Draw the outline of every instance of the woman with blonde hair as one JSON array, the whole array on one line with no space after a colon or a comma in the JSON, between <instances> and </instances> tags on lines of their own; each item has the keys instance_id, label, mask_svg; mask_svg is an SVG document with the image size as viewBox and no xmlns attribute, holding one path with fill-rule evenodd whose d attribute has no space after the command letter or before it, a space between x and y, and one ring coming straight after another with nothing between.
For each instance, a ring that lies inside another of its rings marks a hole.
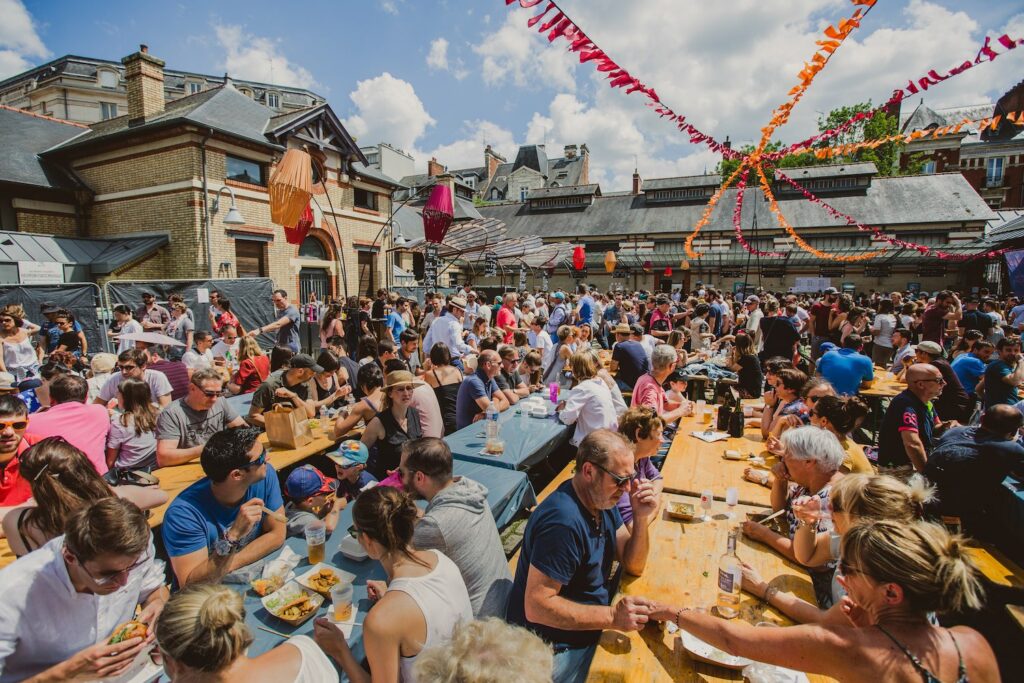
<instances>
[{"instance_id":1,"label":"woman with blonde hair","mask_svg":"<svg viewBox=\"0 0 1024 683\"><path fill-rule=\"evenodd\" d=\"M870 520L889 520L907 524L924 518L925 506L933 499L934 489L926 485L922 478L914 478L909 485L887 475L853 474L841 478L831 489L829 504L834 531L818 533L814 529L821 516L820 499L810 497L796 500L793 507L797 522L792 548L795 559L806 566L817 566L838 560L842 535L854 524ZM782 593L763 580L751 567L744 565L743 589L800 623L846 623L850 604L837 580L832 580L833 608L823 610L788 593Z\"/></svg>"},{"instance_id":2,"label":"woman with blonde hair","mask_svg":"<svg viewBox=\"0 0 1024 683\"><path fill-rule=\"evenodd\" d=\"M469 595L459 569L447 556L436 550L415 550L412 545L413 529L419 517L417 506L408 495L392 487L379 486L360 493L353 505L353 535L369 557L381 563L389 582L369 580L367 586L369 598L376 602L363 621L363 644L372 677L353 654L341 630L326 618L317 618L314 628L317 643L338 662L352 683L367 683L372 680L414 683L417 679L413 671L422 652L448 641L458 624L471 622L473 617Z\"/></svg>"},{"instance_id":3,"label":"woman with blonde hair","mask_svg":"<svg viewBox=\"0 0 1024 683\"><path fill-rule=\"evenodd\" d=\"M951 535L941 526L921 521L871 520L855 524L844 534L841 545L840 580L849 597L846 623L807 624L783 628L758 628L739 620L726 620L686 607L659 605L648 617L653 620L668 621L732 655L833 678L843 682L912 681L998 681L1000 677L994 653L982 635L970 627L958 626L947 629L930 623L930 613L960 613L983 606L983 592L979 574L962 539Z\"/></svg>"},{"instance_id":4,"label":"woman with blonde hair","mask_svg":"<svg viewBox=\"0 0 1024 683\"><path fill-rule=\"evenodd\" d=\"M245 652L254 641L250 628L246 626L242 595L225 585L194 584L171 596L156 622L156 638L163 660L164 671L173 683L194 683L243 680L252 683L287 681L295 683L326 683L339 681L338 675L332 663L312 639L304 635L293 635L286 641L257 657L249 658Z\"/></svg>"},{"instance_id":5,"label":"woman with blonde hair","mask_svg":"<svg viewBox=\"0 0 1024 683\"><path fill-rule=\"evenodd\" d=\"M238 369L228 384L228 390L232 395L253 393L269 375L271 371L271 359L264 352L254 337L240 336L238 351Z\"/></svg>"},{"instance_id":6,"label":"woman with blonde hair","mask_svg":"<svg viewBox=\"0 0 1024 683\"><path fill-rule=\"evenodd\" d=\"M419 680L440 683L504 683L509 680L509 673L514 671L517 683L548 683L552 680L553 658L552 648L531 631L505 622L495 617L463 623L456 628L449 642L423 651L417 659L414 671Z\"/></svg>"},{"instance_id":7,"label":"woman with blonde hair","mask_svg":"<svg viewBox=\"0 0 1024 683\"><path fill-rule=\"evenodd\" d=\"M557 406L559 419L566 425L575 425L575 430L570 442L575 447L591 432L598 429L616 429L618 417L612 393L604 380L598 376L599 361L594 353L587 348L571 355L569 362L576 383L570 395Z\"/></svg>"}]
</instances>

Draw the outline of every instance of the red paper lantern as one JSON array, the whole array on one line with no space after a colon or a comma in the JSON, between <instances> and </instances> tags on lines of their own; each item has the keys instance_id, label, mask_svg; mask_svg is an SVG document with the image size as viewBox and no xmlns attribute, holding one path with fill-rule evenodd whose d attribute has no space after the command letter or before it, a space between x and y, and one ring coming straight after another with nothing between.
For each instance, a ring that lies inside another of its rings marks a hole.
<instances>
[{"instance_id":1,"label":"red paper lantern","mask_svg":"<svg viewBox=\"0 0 1024 683\"><path fill-rule=\"evenodd\" d=\"M652 269L652 262L649 260L645 260L642 265L642 268L645 273L650 273Z\"/></svg>"},{"instance_id":2,"label":"red paper lantern","mask_svg":"<svg viewBox=\"0 0 1024 683\"><path fill-rule=\"evenodd\" d=\"M664 269L663 275L666 277L671 277L673 273L672 267L668 266Z\"/></svg>"},{"instance_id":3,"label":"red paper lantern","mask_svg":"<svg viewBox=\"0 0 1024 683\"><path fill-rule=\"evenodd\" d=\"M572 263L575 270L582 270L586 264L586 256L584 246L576 246L573 251Z\"/></svg>"},{"instance_id":4,"label":"red paper lantern","mask_svg":"<svg viewBox=\"0 0 1024 683\"><path fill-rule=\"evenodd\" d=\"M301 245L313 225L314 217L310 204L307 204L298 221L294 227L284 227L286 241L290 244Z\"/></svg>"},{"instance_id":5,"label":"red paper lantern","mask_svg":"<svg viewBox=\"0 0 1024 683\"><path fill-rule=\"evenodd\" d=\"M453 200L449 186L440 184L434 186L422 213L425 239L429 242L440 243L443 239L453 220Z\"/></svg>"}]
</instances>

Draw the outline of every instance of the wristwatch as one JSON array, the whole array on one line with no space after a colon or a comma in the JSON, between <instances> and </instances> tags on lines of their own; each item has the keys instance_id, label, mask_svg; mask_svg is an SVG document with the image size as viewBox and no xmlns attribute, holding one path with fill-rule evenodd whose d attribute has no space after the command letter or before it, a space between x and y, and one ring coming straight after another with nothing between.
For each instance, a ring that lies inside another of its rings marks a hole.
<instances>
[{"instance_id":1,"label":"wristwatch","mask_svg":"<svg viewBox=\"0 0 1024 683\"><path fill-rule=\"evenodd\" d=\"M217 556L224 557L232 554L238 551L242 546L241 541L233 541L225 537L215 539L213 546L214 552Z\"/></svg>"}]
</instances>

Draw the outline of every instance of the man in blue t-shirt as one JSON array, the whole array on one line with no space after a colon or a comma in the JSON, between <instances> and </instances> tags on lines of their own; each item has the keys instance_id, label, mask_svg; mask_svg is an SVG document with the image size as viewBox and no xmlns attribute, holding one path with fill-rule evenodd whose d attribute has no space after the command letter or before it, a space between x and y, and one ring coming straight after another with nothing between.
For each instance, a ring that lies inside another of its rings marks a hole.
<instances>
[{"instance_id":1,"label":"man in blue t-shirt","mask_svg":"<svg viewBox=\"0 0 1024 683\"><path fill-rule=\"evenodd\" d=\"M620 322L614 329L616 342L613 348L611 362L611 370L620 389L624 391L632 391L638 379L651 369L646 349L642 343L630 339L630 326Z\"/></svg>"},{"instance_id":2,"label":"man in blue t-shirt","mask_svg":"<svg viewBox=\"0 0 1024 683\"><path fill-rule=\"evenodd\" d=\"M1024 380L1024 362L1021 362L1021 345L1019 337L1005 337L1000 339L996 346L998 357L987 366L984 376L984 404L986 409L994 405L1003 403L1013 405L1017 403L1020 399L1018 388Z\"/></svg>"},{"instance_id":3,"label":"man in blue t-shirt","mask_svg":"<svg viewBox=\"0 0 1024 683\"><path fill-rule=\"evenodd\" d=\"M983 340L975 343L971 352L962 354L953 360L951 364L952 369L972 402L977 401L976 387L982 377L994 351L994 346L989 342Z\"/></svg>"},{"instance_id":4,"label":"man in blue t-shirt","mask_svg":"<svg viewBox=\"0 0 1024 683\"><path fill-rule=\"evenodd\" d=\"M386 317L385 323L392 335L396 345L400 345L401 341L400 339L402 332L404 332L407 326L403 314L408 308L408 300L404 298L398 298L395 302L391 310Z\"/></svg>"},{"instance_id":5,"label":"man in blue t-shirt","mask_svg":"<svg viewBox=\"0 0 1024 683\"><path fill-rule=\"evenodd\" d=\"M830 351L821 357L816 367L818 374L830 382L839 395L848 396L856 395L859 389L869 387L874 378L874 367L870 358L859 353L862 346L862 338L856 333L847 336L843 343L843 348Z\"/></svg>"},{"instance_id":6,"label":"man in blue t-shirt","mask_svg":"<svg viewBox=\"0 0 1024 683\"><path fill-rule=\"evenodd\" d=\"M501 370L500 356L492 349L486 349L479 354L477 371L466 376L459 388L456 403L456 428L462 429L483 417L491 401L499 412L507 410L510 404L499 388L495 379Z\"/></svg>"},{"instance_id":7,"label":"man in blue t-shirt","mask_svg":"<svg viewBox=\"0 0 1024 683\"><path fill-rule=\"evenodd\" d=\"M258 562L283 545L287 526L282 522L284 505L276 470L266 461L266 449L258 439L261 432L255 428L245 427L217 432L205 444L200 461L206 477L186 488L168 507L162 525L162 536L179 587L198 582L219 582L231 573ZM265 515L265 508L274 511L276 515Z\"/></svg>"},{"instance_id":8,"label":"man in blue t-shirt","mask_svg":"<svg viewBox=\"0 0 1024 683\"><path fill-rule=\"evenodd\" d=\"M581 284L578 288L578 292L580 297L577 303L577 323L593 324L595 302L590 293L588 285Z\"/></svg>"},{"instance_id":9,"label":"man in blue t-shirt","mask_svg":"<svg viewBox=\"0 0 1024 683\"><path fill-rule=\"evenodd\" d=\"M637 576L643 572L649 547L648 523L660 504L650 481L634 479L635 469L630 445L621 435L602 428L589 433L579 445L574 478L562 484L538 506L528 520L508 606L507 621L531 629L554 647L555 661L552 679L557 683L584 681L602 630L635 631L642 628L654 604L646 598L626 595L611 608L615 587L611 581L612 562L617 560L629 575ZM623 493L628 491L633 514L632 528L624 526L616 504Z\"/></svg>"}]
</instances>

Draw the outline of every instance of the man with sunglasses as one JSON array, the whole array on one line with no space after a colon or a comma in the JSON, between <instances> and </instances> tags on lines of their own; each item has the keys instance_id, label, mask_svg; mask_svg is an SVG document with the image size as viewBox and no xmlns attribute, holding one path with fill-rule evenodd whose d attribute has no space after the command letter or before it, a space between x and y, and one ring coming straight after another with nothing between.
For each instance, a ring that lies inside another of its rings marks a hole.
<instances>
[{"instance_id":1,"label":"man with sunglasses","mask_svg":"<svg viewBox=\"0 0 1024 683\"><path fill-rule=\"evenodd\" d=\"M649 545L648 529L650 517L657 511L657 499L651 482L634 479L635 465L631 446L622 435L601 428L585 436L576 456L576 471L572 479L562 484L537 507L528 520L508 606L507 621L529 628L553 645L555 653L553 680L557 683L584 680L602 630L636 631L643 628L653 604L645 598L624 595L613 607L612 562L617 560L628 575L640 575L645 567ZM629 494L634 516L632 532L624 525L616 505L624 492Z\"/></svg>"},{"instance_id":2,"label":"man with sunglasses","mask_svg":"<svg viewBox=\"0 0 1024 683\"><path fill-rule=\"evenodd\" d=\"M1021 362L1021 341L1019 337L1005 337L996 343L997 359L987 366L982 382L983 386L984 404L986 409L993 405L1002 403L1013 405L1020 401L1019 388L1024 381L1024 362Z\"/></svg>"},{"instance_id":3,"label":"man with sunglasses","mask_svg":"<svg viewBox=\"0 0 1024 683\"><path fill-rule=\"evenodd\" d=\"M943 426L936 413L932 402L942 393L945 382L939 369L930 364L916 363L908 368L906 374L908 388L893 398L886 411L879 434L879 446L878 463L881 472L906 479L915 471L923 473L937 433Z\"/></svg>"},{"instance_id":4,"label":"man with sunglasses","mask_svg":"<svg viewBox=\"0 0 1024 683\"><path fill-rule=\"evenodd\" d=\"M168 598L162 561L156 560L150 529L142 510L124 499L109 496L71 514L64 533L0 571L4 597L0 605L0 681L62 681L116 678L130 669L137 656L154 644L154 626ZM150 626L148 636L111 644L107 641L119 625L133 618Z\"/></svg>"},{"instance_id":5,"label":"man with sunglasses","mask_svg":"<svg viewBox=\"0 0 1024 683\"><path fill-rule=\"evenodd\" d=\"M207 441L215 434L226 429L245 426L244 420L226 400L222 400L223 390L223 379L215 368L203 368L193 373L186 396L173 402L159 414L157 421L157 465L163 467L184 464L200 456Z\"/></svg>"},{"instance_id":6,"label":"man with sunglasses","mask_svg":"<svg viewBox=\"0 0 1024 683\"><path fill-rule=\"evenodd\" d=\"M29 482L20 476L20 456L30 446L36 442L37 438L25 434L28 424L28 408L21 399L13 395L1 395L0 400L0 522L8 511L30 499L32 495Z\"/></svg>"},{"instance_id":7,"label":"man with sunglasses","mask_svg":"<svg viewBox=\"0 0 1024 683\"><path fill-rule=\"evenodd\" d=\"M149 385L153 402L162 408L171 403L173 389L167 377L164 373L147 368L150 358L146 351L136 348L132 348L117 355L117 371L111 374L109 378L102 388L94 403L104 405L117 398L119 385L123 379L129 377L144 381Z\"/></svg>"},{"instance_id":8,"label":"man with sunglasses","mask_svg":"<svg viewBox=\"0 0 1024 683\"><path fill-rule=\"evenodd\" d=\"M197 582L220 582L247 583L249 578L258 574L263 559L284 545L286 531L283 498L276 470L267 461L266 449L259 440L260 430L249 427L219 431L209 439L202 451L200 462L206 477L186 488L168 507L161 529L164 542L178 587Z\"/></svg>"},{"instance_id":9,"label":"man with sunglasses","mask_svg":"<svg viewBox=\"0 0 1024 683\"><path fill-rule=\"evenodd\" d=\"M214 361L219 364L224 364L227 358L233 358L237 362L238 354L238 350L240 343L237 329L232 325L224 325L221 330L221 339L216 342L212 347L211 351Z\"/></svg>"}]
</instances>

